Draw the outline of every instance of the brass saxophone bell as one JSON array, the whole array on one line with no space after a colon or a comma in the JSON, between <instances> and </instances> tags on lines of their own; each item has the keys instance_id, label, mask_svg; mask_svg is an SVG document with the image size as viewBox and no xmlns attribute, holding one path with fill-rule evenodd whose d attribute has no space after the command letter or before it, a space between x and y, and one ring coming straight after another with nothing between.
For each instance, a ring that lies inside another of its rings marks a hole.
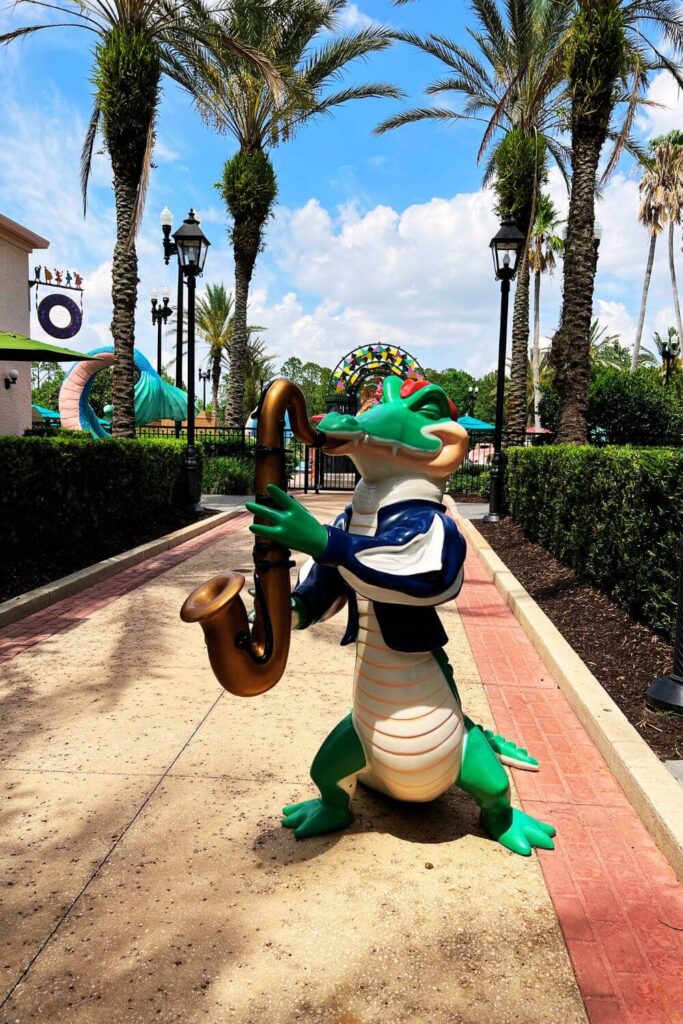
<instances>
[{"instance_id":1,"label":"brass saxophone bell","mask_svg":"<svg viewBox=\"0 0 683 1024\"><path fill-rule=\"evenodd\" d=\"M223 687L236 695L251 696L265 692L277 683L285 671L289 651L291 628L291 591L289 550L276 543L259 539L254 545L254 575L255 613L251 625L241 594L246 578L237 571L215 576L195 589L183 603L180 614L184 622L198 622L203 630L213 672ZM310 425L303 394L296 385L286 379L277 379L267 386L260 403L257 422L255 488L259 501L268 503L267 486L272 483L286 489L285 459L282 438L285 412L289 412L293 435L303 443L318 447L324 442L324 435Z\"/></svg>"}]
</instances>

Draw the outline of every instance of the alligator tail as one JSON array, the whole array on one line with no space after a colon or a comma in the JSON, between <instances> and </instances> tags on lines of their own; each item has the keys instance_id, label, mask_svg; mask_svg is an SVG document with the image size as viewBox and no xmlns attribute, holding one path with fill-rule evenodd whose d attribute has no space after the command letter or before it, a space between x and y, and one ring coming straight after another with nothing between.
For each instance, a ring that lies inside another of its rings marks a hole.
<instances>
[{"instance_id":1,"label":"alligator tail","mask_svg":"<svg viewBox=\"0 0 683 1024\"><path fill-rule=\"evenodd\" d=\"M513 741L493 732L492 730L479 726L489 744L501 763L514 768L530 771L539 771L539 761L531 756L525 748L518 747Z\"/></svg>"}]
</instances>

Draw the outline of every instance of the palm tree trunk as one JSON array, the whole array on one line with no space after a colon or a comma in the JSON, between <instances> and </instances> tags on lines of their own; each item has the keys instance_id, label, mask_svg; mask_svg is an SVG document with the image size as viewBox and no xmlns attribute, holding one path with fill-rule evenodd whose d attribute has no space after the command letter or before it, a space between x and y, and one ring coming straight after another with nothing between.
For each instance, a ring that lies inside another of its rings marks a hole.
<instances>
[{"instance_id":1,"label":"palm tree trunk","mask_svg":"<svg viewBox=\"0 0 683 1024\"><path fill-rule=\"evenodd\" d=\"M211 376L212 384L212 415L217 425L218 422L218 401L219 387L222 368L221 365L221 354L220 350L212 358Z\"/></svg>"},{"instance_id":2,"label":"palm tree trunk","mask_svg":"<svg viewBox=\"0 0 683 1024\"><path fill-rule=\"evenodd\" d=\"M669 264L672 288L676 317L677 327L679 339L683 339L683 329L681 321L681 313L679 296L677 286L674 253L674 230L675 222L671 220L669 226L669 237L668 242L669 260Z\"/></svg>"},{"instance_id":3,"label":"palm tree trunk","mask_svg":"<svg viewBox=\"0 0 683 1024\"><path fill-rule=\"evenodd\" d=\"M226 415L226 424L231 427L242 427L244 420L244 406L246 382L248 330L247 326L247 309L250 283L258 249L249 252L246 246L234 244L235 280L235 289L233 335L230 348L230 371ZM235 234L239 237L237 221L235 222Z\"/></svg>"},{"instance_id":4,"label":"palm tree trunk","mask_svg":"<svg viewBox=\"0 0 683 1024\"><path fill-rule=\"evenodd\" d=\"M136 248L132 236L133 216L137 187L126 167L120 168L116 160L112 159L116 216L116 238L112 267L112 292L113 314L111 325L114 347L112 382L113 406L112 436L135 438L134 382L135 374L134 366L135 312L137 299L138 267Z\"/></svg>"},{"instance_id":5,"label":"palm tree trunk","mask_svg":"<svg viewBox=\"0 0 683 1024\"><path fill-rule=\"evenodd\" d=\"M647 263L645 273L638 324L632 352L631 366L632 370L636 369L638 363L648 295L653 266L657 236L652 231L650 238Z\"/></svg>"},{"instance_id":6,"label":"palm tree trunk","mask_svg":"<svg viewBox=\"0 0 683 1024\"><path fill-rule=\"evenodd\" d=\"M533 395L534 419L534 426L536 430L540 430L540 401L541 397L540 386L540 304L541 270L536 268L534 276L534 327L532 357Z\"/></svg>"},{"instance_id":7,"label":"palm tree trunk","mask_svg":"<svg viewBox=\"0 0 683 1024\"><path fill-rule=\"evenodd\" d=\"M590 347L589 340L597 259L597 247L594 237L595 212L594 207L597 168L603 141L588 124L584 132L581 125L575 127L573 134L573 174L568 217L564 266L564 284L560 326L553 339L551 351L551 363L555 371L555 383L560 399L558 442L586 443L587 437L588 386L590 375Z\"/></svg>"},{"instance_id":8,"label":"palm tree trunk","mask_svg":"<svg viewBox=\"0 0 683 1024\"><path fill-rule=\"evenodd\" d=\"M508 444L524 444L528 413L528 391L529 311L529 290L530 278L526 245L520 261L520 266L517 278L513 312L511 364L507 416Z\"/></svg>"}]
</instances>

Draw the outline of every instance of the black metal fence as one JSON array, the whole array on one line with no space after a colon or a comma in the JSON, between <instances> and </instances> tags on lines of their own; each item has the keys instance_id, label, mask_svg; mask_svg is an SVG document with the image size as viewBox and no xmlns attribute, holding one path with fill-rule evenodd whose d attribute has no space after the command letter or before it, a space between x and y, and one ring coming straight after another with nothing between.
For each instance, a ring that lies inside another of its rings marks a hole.
<instances>
[{"instance_id":1,"label":"black metal fence","mask_svg":"<svg viewBox=\"0 0 683 1024\"><path fill-rule=\"evenodd\" d=\"M295 438L290 430L286 430L284 435L290 489L305 491L352 491L358 480L358 474L351 460L345 456L330 456L307 446ZM490 465L493 454L494 431L472 431L469 435L469 448L467 458L449 481L448 491L454 494L488 498ZM254 428L217 427L195 427L196 440L202 446L205 456L250 456L256 443L256 432ZM590 443L602 446L615 443L650 447L683 446L683 437L678 435L638 436L627 441L609 437L605 431L593 431ZM175 437L186 438L186 431L182 426L178 434L174 425L162 426L145 426L138 429L138 436ZM531 445L549 444L555 440L552 433L528 434L525 443Z\"/></svg>"}]
</instances>

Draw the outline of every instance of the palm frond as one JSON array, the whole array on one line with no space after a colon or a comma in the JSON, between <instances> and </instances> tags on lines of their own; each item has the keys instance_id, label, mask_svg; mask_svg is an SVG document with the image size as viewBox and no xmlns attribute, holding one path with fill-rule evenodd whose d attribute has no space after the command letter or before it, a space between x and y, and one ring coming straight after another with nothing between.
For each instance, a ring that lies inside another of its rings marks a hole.
<instances>
[{"instance_id":1,"label":"palm frond","mask_svg":"<svg viewBox=\"0 0 683 1024\"><path fill-rule=\"evenodd\" d=\"M155 137L155 118L153 117L149 122L144 153L141 166L141 171L136 193L132 216L131 228L128 240L129 247L140 230L149 183Z\"/></svg>"},{"instance_id":2,"label":"palm frond","mask_svg":"<svg viewBox=\"0 0 683 1024\"><path fill-rule=\"evenodd\" d=\"M95 103L92 110L81 153L80 166L80 179L83 203L83 212L85 217L87 210L87 197L88 185L92 168L92 158L100 120L100 110L99 105Z\"/></svg>"},{"instance_id":3,"label":"palm frond","mask_svg":"<svg viewBox=\"0 0 683 1024\"><path fill-rule=\"evenodd\" d=\"M373 129L373 134L381 135L389 131L402 126L424 120L439 120L449 122L463 120L463 115L450 109L429 107L430 108L419 108L403 111L383 121Z\"/></svg>"}]
</instances>

